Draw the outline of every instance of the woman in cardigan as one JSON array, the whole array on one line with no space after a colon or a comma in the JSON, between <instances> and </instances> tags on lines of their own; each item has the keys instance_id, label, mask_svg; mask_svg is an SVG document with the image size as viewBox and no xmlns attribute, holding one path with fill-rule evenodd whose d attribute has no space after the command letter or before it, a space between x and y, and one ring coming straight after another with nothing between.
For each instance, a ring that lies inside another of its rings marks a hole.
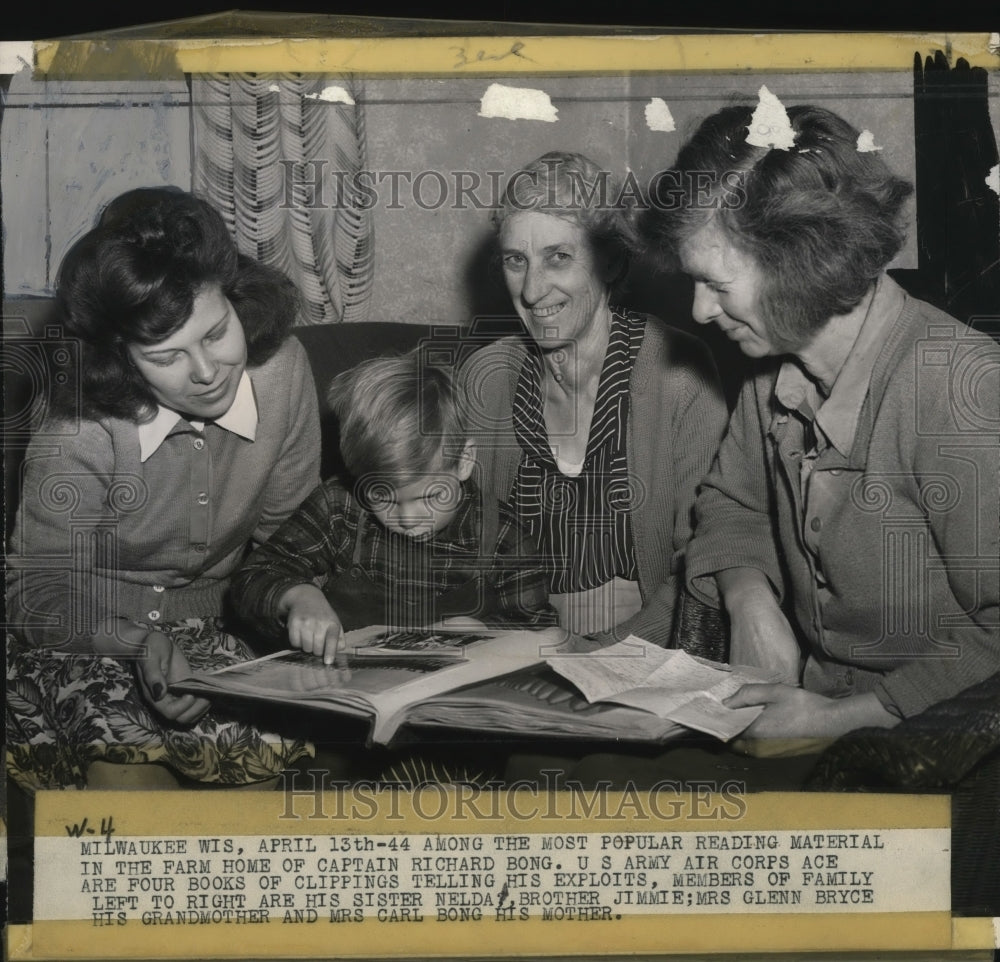
<instances>
[{"instance_id":1,"label":"woman in cardigan","mask_svg":"<svg viewBox=\"0 0 1000 962\"><path fill-rule=\"evenodd\" d=\"M696 487L709 468L725 423L725 408L712 361L700 343L654 318L615 308L611 291L625 274L634 238L625 208L617 202L606 172L578 153L548 153L512 176L494 216L503 274L526 336L507 338L474 354L462 371L485 490L513 507L548 557L550 597L566 630L604 642L633 632L664 646L671 640Z\"/></svg>"},{"instance_id":2,"label":"woman in cardigan","mask_svg":"<svg viewBox=\"0 0 1000 962\"><path fill-rule=\"evenodd\" d=\"M9 558L8 615L16 640L9 663L9 763L24 785L83 783L93 762L161 762L192 778L226 782L257 781L277 772L302 746L262 739L256 730L204 714L209 704L190 695L173 695L168 685L196 668L251 656L249 651L201 620L221 615L227 582L252 545L263 542L318 483L319 427L313 380L302 347L289 334L297 306L297 293L284 275L239 255L219 214L208 203L176 189L145 189L128 192L110 204L96 227L73 246L60 267L58 296L67 335L80 345L79 377L52 397L53 408L29 448Z\"/></svg>"},{"instance_id":3,"label":"woman in cardigan","mask_svg":"<svg viewBox=\"0 0 1000 962\"><path fill-rule=\"evenodd\" d=\"M708 118L681 152L667 183L675 186L707 175L718 187L712 203L685 203L683 190L652 205L642 225L651 243L676 260L695 282L694 319L718 325L755 363L696 508L696 533L688 552L687 579L694 594L725 609L731 624L731 661L771 668L783 683L747 687L730 699L731 706L764 706L747 733L750 738L829 738L863 726L889 727L1000 671L998 625L998 425L1000 353L996 342L908 295L883 272L902 245L901 210L911 188L892 174L877 153L858 150L858 131L829 111L807 106L788 109L790 147L757 145L750 108L729 107Z\"/></svg>"}]
</instances>

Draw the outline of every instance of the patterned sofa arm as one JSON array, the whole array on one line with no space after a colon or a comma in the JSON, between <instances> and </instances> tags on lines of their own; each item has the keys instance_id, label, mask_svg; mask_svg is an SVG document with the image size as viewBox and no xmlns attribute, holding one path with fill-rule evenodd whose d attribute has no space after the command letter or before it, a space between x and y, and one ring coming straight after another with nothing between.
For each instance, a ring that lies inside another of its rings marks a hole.
<instances>
[{"instance_id":1,"label":"patterned sofa arm","mask_svg":"<svg viewBox=\"0 0 1000 962\"><path fill-rule=\"evenodd\" d=\"M821 756L810 779L809 788L882 788L912 790L945 789L955 786L981 762L1000 747L1000 678L999 673L891 729L859 729L842 736Z\"/></svg>"},{"instance_id":2,"label":"patterned sofa arm","mask_svg":"<svg viewBox=\"0 0 1000 962\"><path fill-rule=\"evenodd\" d=\"M859 729L841 737L822 754L805 787L816 790L838 790L949 791L952 797L952 909L956 914L1000 916L1000 673L890 729Z\"/></svg>"},{"instance_id":3,"label":"patterned sofa arm","mask_svg":"<svg viewBox=\"0 0 1000 962\"><path fill-rule=\"evenodd\" d=\"M671 647L680 649L691 655L725 663L728 659L728 629L723 615L719 610L706 604L685 590L682 590L678 603L678 610L675 618L673 639Z\"/></svg>"}]
</instances>

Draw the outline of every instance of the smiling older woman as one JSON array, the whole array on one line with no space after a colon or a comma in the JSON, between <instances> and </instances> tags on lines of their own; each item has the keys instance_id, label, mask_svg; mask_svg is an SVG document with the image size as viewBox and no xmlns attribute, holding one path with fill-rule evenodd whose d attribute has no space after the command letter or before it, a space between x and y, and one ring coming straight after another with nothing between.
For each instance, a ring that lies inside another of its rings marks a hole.
<instances>
[{"instance_id":1,"label":"smiling older woman","mask_svg":"<svg viewBox=\"0 0 1000 962\"><path fill-rule=\"evenodd\" d=\"M875 153L858 151L858 130L827 110L805 106L787 110L795 144L786 150L748 144L751 109L731 106L708 118L680 153L670 185L707 173L719 184L741 184L738 194L718 192L712 204L679 203L677 193L649 211L641 225L652 244L677 261L695 282L694 319L718 325L755 363L697 506L696 534L689 548L687 576L693 592L725 608L731 622L732 661L772 668L785 684L746 687L730 704L764 706L747 735L759 738L832 737L865 725L888 727L983 680L1000 669L997 580L1000 351L995 341L905 293L883 271L902 246L901 210L910 190Z\"/></svg>"},{"instance_id":2,"label":"smiling older woman","mask_svg":"<svg viewBox=\"0 0 1000 962\"><path fill-rule=\"evenodd\" d=\"M633 632L664 646L671 641L696 488L708 469L724 425L725 410L713 362L701 343L651 317L622 310L612 304L612 290L625 274L634 237L626 210L610 200L616 196L605 171L578 153L548 153L510 177L501 205L494 212L504 278L526 336L507 338L476 353L462 371L485 489L515 509L548 558L550 598L565 629L604 640Z\"/></svg>"}]
</instances>

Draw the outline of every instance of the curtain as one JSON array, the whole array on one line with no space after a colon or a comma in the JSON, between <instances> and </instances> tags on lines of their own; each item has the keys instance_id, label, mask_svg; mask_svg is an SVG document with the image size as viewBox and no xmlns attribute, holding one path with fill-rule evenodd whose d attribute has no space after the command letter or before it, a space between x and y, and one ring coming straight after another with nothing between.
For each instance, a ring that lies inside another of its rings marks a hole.
<instances>
[{"instance_id":1,"label":"curtain","mask_svg":"<svg viewBox=\"0 0 1000 962\"><path fill-rule=\"evenodd\" d=\"M362 321L367 318L374 271L374 248L369 195L359 189L366 166L365 120L359 79L350 76L267 74L193 75L193 182L195 191L221 210L241 252L286 272L302 293L307 315L300 322L313 324Z\"/></svg>"}]
</instances>

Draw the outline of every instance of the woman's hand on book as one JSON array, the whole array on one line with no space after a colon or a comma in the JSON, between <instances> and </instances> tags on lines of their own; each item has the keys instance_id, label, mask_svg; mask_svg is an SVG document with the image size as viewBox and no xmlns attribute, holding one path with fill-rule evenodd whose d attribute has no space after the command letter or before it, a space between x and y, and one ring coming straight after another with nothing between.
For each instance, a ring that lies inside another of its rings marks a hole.
<instances>
[{"instance_id":1,"label":"woman's hand on book","mask_svg":"<svg viewBox=\"0 0 1000 962\"><path fill-rule=\"evenodd\" d=\"M763 706L763 711L740 736L746 753L764 756L803 753L804 740L823 740L830 741L850 731L865 727L892 728L901 720L884 707L874 693L855 694L847 697L835 698L783 684L747 684L723 701L728 708ZM819 751L823 746L817 741L808 750Z\"/></svg>"},{"instance_id":2,"label":"woman's hand on book","mask_svg":"<svg viewBox=\"0 0 1000 962\"><path fill-rule=\"evenodd\" d=\"M149 631L143 641L143 655L135 662L140 687L152 707L164 718L179 725L193 725L210 707L208 701L190 694L174 695L169 692L170 683L189 677L191 672L185 655L169 636L157 631Z\"/></svg>"},{"instance_id":3,"label":"woman's hand on book","mask_svg":"<svg viewBox=\"0 0 1000 962\"><path fill-rule=\"evenodd\" d=\"M344 654L342 625L337 615L319 588L311 584L301 584L287 590L279 600L279 611L285 615L290 646L321 657L325 665L333 665L338 656Z\"/></svg>"}]
</instances>

